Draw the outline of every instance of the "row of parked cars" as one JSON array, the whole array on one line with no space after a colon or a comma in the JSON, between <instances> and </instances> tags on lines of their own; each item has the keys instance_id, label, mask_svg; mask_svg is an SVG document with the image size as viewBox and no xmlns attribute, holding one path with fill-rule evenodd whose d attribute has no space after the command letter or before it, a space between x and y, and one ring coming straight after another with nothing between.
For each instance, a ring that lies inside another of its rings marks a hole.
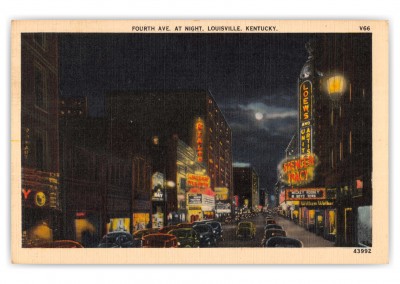
<instances>
[{"instance_id":1,"label":"row of parked cars","mask_svg":"<svg viewBox=\"0 0 400 284\"><path fill-rule=\"evenodd\" d=\"M137 248L141 247L146 248L163 248L174 247L183 248L210 247L217 246L217 243L223 239L223 231L220 222L211 220L205 220L192 223L184 223L176 225L167 226L160 229L146 229L140 230L131 235L127 232L118 231L109 233L103 237L98 247L103 248L129 248L133 247Z\"/></svg>"},{"instance_id":2,"label":"row of parked cars","mask_svg":"<svg viewBox=\"0 0 400 284\"><path fill-rule=\"evenodd\" d=\"M268 215L265 219L264 236L261 242L261 247L284 247L299 248L303 247L303 243L300 240L288 237L286 232L282 226L277 224L273 216L274 215Z\"/></svg>"},{"instance_id":3,"label":"row of parked cars","mask_svg":"<svg viewBox=\"0 0 400 284\"><path fill-rule=\"evenodd\" d=\"M225 218L224 221L225 224L237 223L237 222L251 218L258 216L258 215L262 213L257 212L254 212L250 213L244 213L236 215L234 218L230 217L230 216Z\"/></svg>"}]
</instances>

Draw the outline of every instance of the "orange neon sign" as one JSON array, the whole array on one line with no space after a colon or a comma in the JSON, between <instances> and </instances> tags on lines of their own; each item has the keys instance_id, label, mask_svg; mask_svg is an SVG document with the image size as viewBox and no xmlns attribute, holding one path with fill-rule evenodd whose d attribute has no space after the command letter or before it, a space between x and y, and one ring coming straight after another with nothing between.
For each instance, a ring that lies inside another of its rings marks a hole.
<instances>
[{"instance_id":1,"label":"orange neon sign","mask_svg":"<svg viewBox=\"0 0 400 284\"><path fill-rule=\"evenodd\" d=\"M197 157L197 161L201 163L202 161L203 163L203 132L204 126L203 122L199 121L198 121L195 128L196 130L196 142L197 148L196 146Z\"/></svg>"}]
</instances>

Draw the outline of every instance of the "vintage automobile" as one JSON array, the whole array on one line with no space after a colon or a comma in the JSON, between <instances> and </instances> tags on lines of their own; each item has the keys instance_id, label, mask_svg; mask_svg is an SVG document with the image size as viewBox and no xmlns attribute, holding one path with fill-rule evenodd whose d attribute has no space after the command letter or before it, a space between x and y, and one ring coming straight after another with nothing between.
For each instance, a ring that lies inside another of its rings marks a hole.
<instances>
[{"instance_id":1,"label":"vintage automobile","mask_svg":"<svg viewBox=\"0 0 400 284\"><path fill-rule=\"evenodd\" d=\"M273 219L269 219L265 221L265 225L276 224L276 221Z\"/></svg>"},{"instance_id":2,"label":"vintage automobile","mask_svg":"<svg viewBox=\"0 0 400 284\"><path fill-rule=\"evenodd\" d=\"M159 233L165 234L174 229L175 229L179 228L175 225L168 225L170 226L166 226L158 230Z\"/></svg>"},{"instance_id":3,"label":"vintage automobile","mask_svg":"<svg viewBox=\"0 0 400 284\"><path fill-rule=\"evenodd\" d=\"M240 222L237 227L236 233L236 237L240 239L244 239L249 238L253 239L255 237L256 231L256 227L254 223L252 222Z\"/></svg>"},{"instance_id":4,"label":"vintage automobile","mask_svg":"<svg viewBox=\"0 0 400 284\"><path fill-rule=\"evenodd\" d=\"M200 242L198 234L191 228L181 228L179 229L175 229L168 232L168 234L175 235L178 241L178 243L177 244L179 248L193 248L198 247L200 246Z\"/></svg>"},{"instance_id":5,"label":"vintage automobile","mask_svg":"<svg viewBox=\"0 0 400 284\"><path fill-rule=\"evenodd\" d=\"M216 221L206 221L206 224L210 225L212 227L213 233L217 241L223 239L223 230L220 222Z\"/></svg>"},{"instance_id":6,"label":"vintage automobile","mask_svg":"<svg viewBox=\"0 0 400 284\"><path fill-rule=\"evenodd\" d=\"M128 248L133 247L133 238L131 234L127 232L121 231L115 231L107 234L103 237L98 246L100 248Z\"/></svg>"},{"instance_id":7,"label":"vintage automobile","mask_svg":"<svg viewBox=\"0 0 400 284\"><path fill-rule=\"evenodd\" d=\"M142 247L145 248L174 248L178 247L178 241L175 235L170 234L156 233L154 234L149 234L145 236L143 236L142 241Z\"/></svg>"},{"instance_id":8,"label":"vintage automobile","mask_svg":"<svg viewBox=\"0 0 400 284\"><path fill-rule=\"evenodd\" d=\"M199 237L200 243L200 247L207 247L216 246L217 241L213 232L213 230L211 226L207 224L197 224L193 226L194 231L195 230Z\"/></svg>"},{"instance_id":9,"label":"vintage automobile","mask_svg":"<svg viewBox=\"0 0 400 284\"><path fill-rule=\"evenodd\" d=\"M261 246L264 247L266 246L266 242L272 237L278 236L285 237L287 236L286 231L278 229L269 229L265 231L264 236L264 237L261 242Z\"/></svg>"},{"instance_id":10,"label":"vintage automobile","mask_svg":"<svg viewBox=\"0 0 400 284\"><path fill-rule=\"evenodd\" d=\"M264 227L264 231L268 230L269 229L275 229L284 230L284 229L281 225L273 224L268 224L270 225L265 225Z\"/></svg>"},{"instance_id":11,"label":"vintage automobile","mask_svg":"<svg viewBox=\"0 0 400 284\"><path fill-rule=\"evenodd\" d=\"M137 231L133 234L133 247L142 247L142 240L143 236L150 234L153 234L158 232L158 230L157 228L153 228L151 229L145 229Z\"/></svg>"},{"instance_id":12,"label":"vintage automobile","mask_svg":"<svg viewBox=\"0 0 400 284\"><path fill-rule=\"evenodd\" d=\"M265 247L274 247L293 248L301 248L303 247L303 243L299 240L297 239L286 237L275 236L268 239L265 244Z\"/></svg>"},{"instance_id":13,"label":"vintage automobile","mask_svg":"<svg viewBox=\"0 0 400 284\"><path fill-rule=\"evenodd\" d=\"M34 248L84 248L82 244L78 242L71 240L57 240L55 241L50 241L40 242L33 244L27 247Z\"/></svg>"},{"instance_id":14,"label":"vintage automobile","mask_svg":"<svg viewBox=\"0 0 400 284\"><path fill-rule=\"evenodd\" d=\"M195 223L180 223L176 225L178 229L179 227L179 229L182 228L192 228L194 224Z\"/></svg>"}]
</instances>

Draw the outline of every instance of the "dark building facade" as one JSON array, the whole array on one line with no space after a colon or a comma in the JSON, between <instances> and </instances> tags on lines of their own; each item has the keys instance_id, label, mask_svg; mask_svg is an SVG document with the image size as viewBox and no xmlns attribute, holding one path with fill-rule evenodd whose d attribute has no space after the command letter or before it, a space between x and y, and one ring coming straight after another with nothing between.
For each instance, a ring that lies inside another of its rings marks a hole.
<instances>
[{"instance_id":1,"label":"dark building facade","mask_svg":"<svg viewBox=\"0 0 400 284\"><path fill-rule=\"evenodd\" d=\"M40 240L51 240L60 238L59 226L61 219L59 176L58 115L58 39L56 35L37 33L33 34L23 34L21 38L22 57L21 68L21 141L22 189L22 245L26 246Z\"/></svg>"},{"instance_id":2,"label":"dark building facade","mask_svg":"<svg viewBox=\"0 0 400 284\"><path fill-rule=\"evenodd\" d=\"M169 155L177 151L173 136L176 137L195 151L195 162L205 169L204 175L210 179L210 190L217 188L227 188L229 196L229 201L232 200L232 152L231 148L232 138L231 130L211 94L205 91L187 91L169 92L133 91L131 92L114 92L107 95L106 102L106 109L108 125L107 147L117 155L121 156L139 153L143 153L151 157L153 173L158 173L164 177L164 183L168 181L174 181L175 186L167 191L170 197L172 193L174 197L168 201L166 213L163 217L165 221L170 213L178 213L181 201L176 187L177 159ZM164 200L153 200L153 211L158 211L160 216ZM171 149L171 145L175 145L175 149Z\"/></svg>"},{"instance_id":3,"label":"dark building facade","mask_svg":"<svg viewBox=\"0 0 400 284\"><path fill-rule=\"evenodd\" d=\"M250 166L246 167L233 167L234 185L234 195L238 197L239 202L238 207L242 209L256 210L260 204L259 195L259 179L257 174L254 168Z\"/></svg>"},{"instance_id":4,"label":"dark building facade","mask_svg":"<svg viewBox=\"0 0 400 284\"><path fill-rule=\"evenodd\" d=\"M296 189L322 192L325 198L317 200L295 200L291 209L298 210L299 223L312 231L336 242L336 246L372 245L371 214L372 204L372 68L371 35L340 34L320 35L317 41L307 45L309 56L301 71L298 84L299 112L297 143L291 142L288 147L289 152L294 152L294 157L286 155L286 170L292 172L292 177L286 173L286 197ZM298 148L295 152L291 146L297 144Z\"/></svg>"}]
</instances>

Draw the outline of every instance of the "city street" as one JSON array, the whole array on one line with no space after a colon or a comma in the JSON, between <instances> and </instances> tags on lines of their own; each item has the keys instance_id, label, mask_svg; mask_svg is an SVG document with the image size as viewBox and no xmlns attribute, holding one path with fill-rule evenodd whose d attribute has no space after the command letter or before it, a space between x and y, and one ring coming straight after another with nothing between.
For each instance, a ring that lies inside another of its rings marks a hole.
<instances>
[{"instance_id":1,"label":"city street","mask_svg":"<svg viewBox=\"0 0 400 284\"><path fill-rule=\"evenodd\" d=\"M242 221L249 221L255 223L256 227L256 237L253 239L241 240L237 239L235 234L237 225L235 224L223 224L224 236L224 241L219 243L219 247L260 247L263 238L264 228L264 220L266 218L262 215L258 215L258 216L244 220ZM282 226L286 232L288 237L296 238L302 241L305 247L333 247L334 243L324 239L324 238L308 231L302 227L296 224L291 221L281 217L276 216L275 219L277 224Z\"/></svg>"}]
</instances>

